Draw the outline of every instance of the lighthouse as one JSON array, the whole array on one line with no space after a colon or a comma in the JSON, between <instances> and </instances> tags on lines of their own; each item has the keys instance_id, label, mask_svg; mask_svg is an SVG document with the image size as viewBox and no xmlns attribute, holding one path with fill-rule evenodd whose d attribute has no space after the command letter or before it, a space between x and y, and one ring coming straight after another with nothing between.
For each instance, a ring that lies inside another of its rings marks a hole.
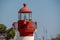
<instances>
[{"instance_id":1,"label":"lighthouse","mask_svg":"<svg viewBox=\"0 0 60 40\"><path fill-rule=\"evenodd\" d=\"M28 8L26 3L23 3L23 6L20 10L19 8L18 15L18 22L17 22L13 23L14 28L16 29L17 27L17 33L18 31L17 36L18 34L17 40L34 40L34 33L37 28L37 22L36 22L32 20L32 11ZM16 24L18 23L18 27ZM14 24L15 24L15 25L14 26Z\"/></svg>"}]
</instances>

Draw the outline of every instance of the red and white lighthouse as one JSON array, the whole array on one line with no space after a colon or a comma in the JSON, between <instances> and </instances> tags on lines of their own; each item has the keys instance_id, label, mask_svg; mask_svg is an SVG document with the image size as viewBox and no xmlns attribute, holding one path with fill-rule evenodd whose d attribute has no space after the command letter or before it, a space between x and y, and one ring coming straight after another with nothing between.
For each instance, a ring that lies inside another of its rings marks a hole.
<instances>
[{"instance_id":1,"label":"red and white lighthouse","mask_svg":"<svg viewBox=\"0 0 60 40\"><path fill-rule=\"evenodd\" d=\"M32 19L32 11L28 8L27 7L26 3L24 3L23 5L23 9L22 7L18 12L18 19L19 19L17 23L18 23L18 26L14 25L16 26L14 27L19 29L17 30L19 34L19 38L16 40L34 40L34 33L37 27L37 22L34 22ZM13 24L14 24L14 23L13 22Z\"/></svg>"}]
</instances>

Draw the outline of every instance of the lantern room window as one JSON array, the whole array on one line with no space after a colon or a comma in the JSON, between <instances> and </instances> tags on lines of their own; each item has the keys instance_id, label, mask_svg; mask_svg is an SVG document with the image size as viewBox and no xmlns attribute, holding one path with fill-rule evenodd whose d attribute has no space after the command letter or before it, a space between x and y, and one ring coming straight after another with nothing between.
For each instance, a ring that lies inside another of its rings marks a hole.
<instances>
[{"instance_id":1,"label":"lantern room window","mask_svg":"<svg viewBox=\"0 0 60 40\"><path fill-rule=\"evenodd\" d=\"M28 13L19 13L18 16L19 16L19 20L31 20L32 19L31 15L32 17L31 13L26 14Z\"/></svg>"}]
</instances>

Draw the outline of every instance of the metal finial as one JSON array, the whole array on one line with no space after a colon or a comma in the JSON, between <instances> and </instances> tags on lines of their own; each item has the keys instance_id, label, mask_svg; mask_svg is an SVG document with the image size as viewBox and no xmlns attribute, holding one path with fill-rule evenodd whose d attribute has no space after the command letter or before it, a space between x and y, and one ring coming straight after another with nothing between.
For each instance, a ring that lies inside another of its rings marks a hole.
<instances>
[{"instance_id":1,"label":"metal finial","mask_svg":"<svg viewBox=\"0 0 60 40\"><path fill-rule=\"evenodd\" d=\"M25 6L23 7L26 7L26 3L22 4Z\"/></svg>"}]
</instances>

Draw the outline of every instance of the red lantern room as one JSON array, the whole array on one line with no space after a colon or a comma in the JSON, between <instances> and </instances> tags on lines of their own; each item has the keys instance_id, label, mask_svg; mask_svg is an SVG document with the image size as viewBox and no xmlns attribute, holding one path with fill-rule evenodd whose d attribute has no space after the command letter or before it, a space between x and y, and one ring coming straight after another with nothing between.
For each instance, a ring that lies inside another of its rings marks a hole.
<instances>
[{"instance_id":1,"label":"red lantern room","mask_svg":"<svg viewBox=\"0 0 60 40\"><path fill-rule=\"evenodd\" d=\"M31 15L32 12L27 6L25 2L23 5L23 8L20 9L18 13L19 13L19 19L22 20L27 20L25 19L30 20L31 20L32 13Z\"/></svg>"},{"instance_id":2,"label":"red lantern room","mask_svg":"<svg viewBox=\"0 0 60 40\"><path fill-rule=\"evenodd\" d=\"M37 22L33 22L32 19L32 12L27 6L25 2L23 5L23 8L20 9L18 13L18 19L19 17L18 24L18 29L20 36L33 36L33 34L35 30L37 27Z\"/></svg>"}]
</instances>

